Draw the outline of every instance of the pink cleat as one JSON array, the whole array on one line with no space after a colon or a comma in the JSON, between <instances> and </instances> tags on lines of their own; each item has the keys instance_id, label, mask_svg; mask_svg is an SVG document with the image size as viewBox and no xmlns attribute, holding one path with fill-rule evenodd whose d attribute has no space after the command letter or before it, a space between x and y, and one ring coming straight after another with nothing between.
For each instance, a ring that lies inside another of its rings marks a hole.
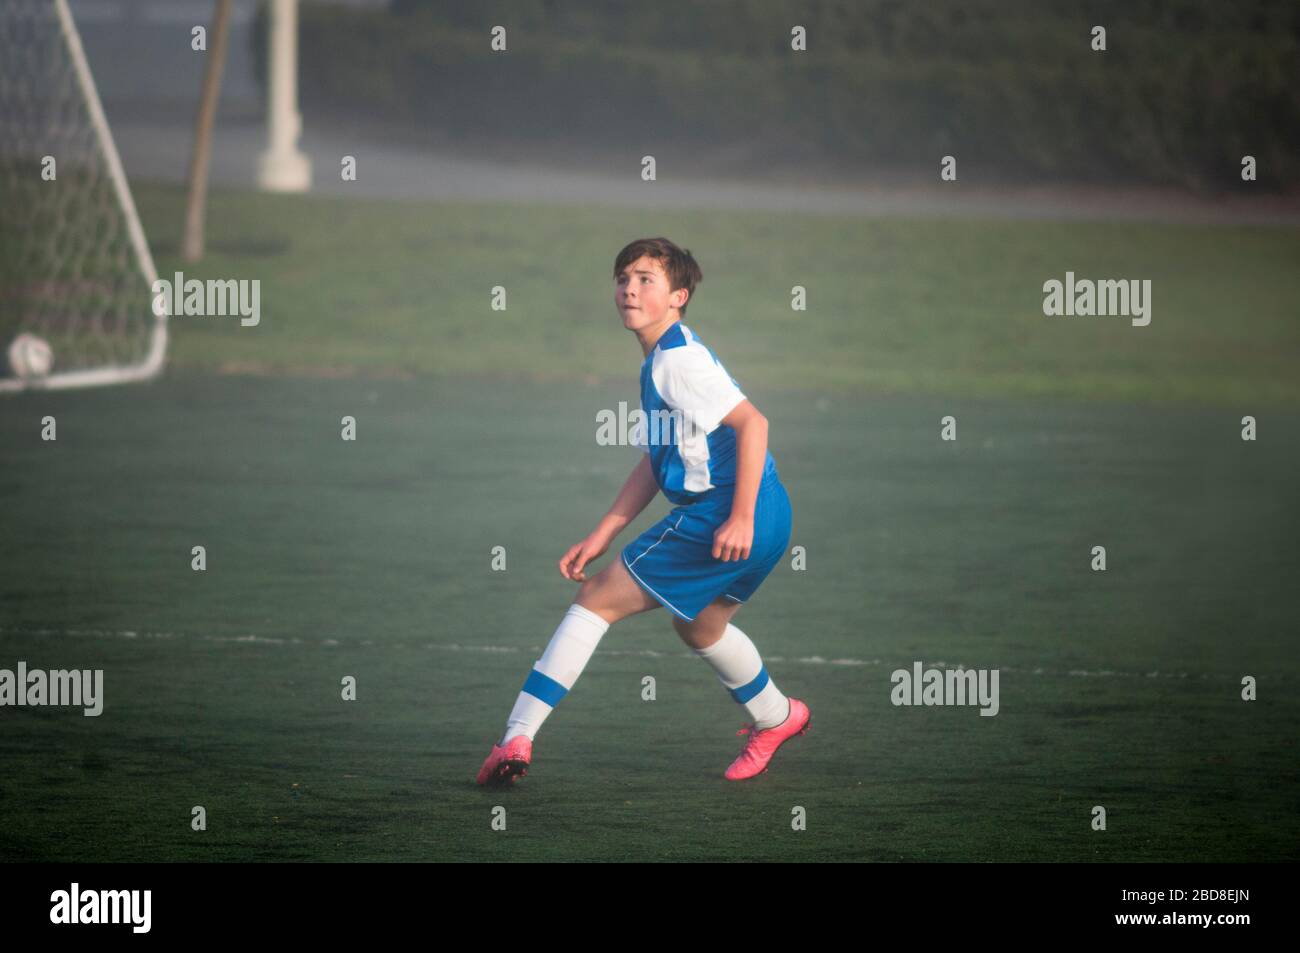
<instances>
[{"instance_id":1,"label":"pink cleat","mask_svg":"<svg viewBox=\"0 0 1300 953\"><path fill-rule=\"evenodd\" d=\"M516 783L518 778L526 774L531 761L532 741L524 734L513 736L505 745L495 745L479 771L476 780L479 785L500 785Z\"/></svg>"},{"instance_id":2,"label":"pink cleat","mask_svg":"<svg viewBox=\"0 0 1300 953\"><path fill-rule=\"evenodd\" d=\"M789 698L789 713L786 720L779 725L766 729L757 729L753 723L739 730L737 735L750 734L742 754L726 769L725 776L728 780L741 780L751 778L767 770L768 764L776 750L786 741L795 736L805 734L810 727L810 711L804 702L795 698Z\"/></svg>"}]
</instances>

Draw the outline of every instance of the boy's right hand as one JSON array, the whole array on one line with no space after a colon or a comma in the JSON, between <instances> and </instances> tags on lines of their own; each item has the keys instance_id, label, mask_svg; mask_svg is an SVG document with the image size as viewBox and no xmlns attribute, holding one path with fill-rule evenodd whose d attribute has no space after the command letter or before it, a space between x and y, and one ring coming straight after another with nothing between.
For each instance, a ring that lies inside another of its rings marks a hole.
<instances>
[{"instance_id":1,"label":"boy's right hand","mask_svg":"<svg viewBox=\"0 0 1300 953\"><path fill-rule=\"evenodd\" d=\"M596 531L580 542L571 547L559 561L559 570L564 577L573 581L584 582L587 578L583 570L586 564L605 553L611 541L603 534Z\"/></svg>"}]
</instances>

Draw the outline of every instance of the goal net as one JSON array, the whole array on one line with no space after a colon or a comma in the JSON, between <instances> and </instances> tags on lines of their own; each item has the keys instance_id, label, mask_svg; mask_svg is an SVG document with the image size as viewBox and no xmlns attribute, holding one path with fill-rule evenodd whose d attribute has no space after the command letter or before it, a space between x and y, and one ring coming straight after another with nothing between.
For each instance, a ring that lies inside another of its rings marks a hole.
<instances>
[{"instance_id":1,"label":"goal net","mask_svg":"<svg viewBox=\"0 0 1300 953\"><path fill-rule=\"evenodd\" d=\"M0 0L0 392L26 389L91 386L145 379L162 367L166 346L166 314L154 315L152 289L157 273L66 0ZM10 357L36 337L45 360L32 363Z\"/></svg>"}]
</instances>

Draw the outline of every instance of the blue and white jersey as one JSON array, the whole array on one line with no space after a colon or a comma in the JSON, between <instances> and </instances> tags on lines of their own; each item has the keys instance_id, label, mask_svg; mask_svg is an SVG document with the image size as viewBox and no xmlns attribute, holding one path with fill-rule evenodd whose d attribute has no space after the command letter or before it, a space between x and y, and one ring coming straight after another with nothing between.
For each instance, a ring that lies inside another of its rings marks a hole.
<instances>
[{"instance_id":1,"label":"blue and white jersey","mask_svg":"<svg viewBox=\"0 0 1300 953\"><path fill-rule=\"evenodd\" d=\"M746 397L714 354L680 320L668 328L641 366L640 379L642 418L630 433L635 444L650 455L653 472L664 495L675 504L691 504L719 488L734 488L736 476L736 435L732 427L719 425L721 420ZM767 452L760 486L777 477L774 458Z\"/></svg>"}]
</instances>

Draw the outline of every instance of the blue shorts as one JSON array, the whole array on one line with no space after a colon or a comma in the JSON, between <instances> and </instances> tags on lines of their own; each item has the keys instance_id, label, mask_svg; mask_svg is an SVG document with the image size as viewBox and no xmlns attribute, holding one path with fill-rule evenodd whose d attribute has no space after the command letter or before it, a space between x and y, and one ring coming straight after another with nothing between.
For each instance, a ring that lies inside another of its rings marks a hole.
<instances>
[{"instance_id":1,"label":"blue shorts","mask_svg":"<svg viewBox=\"0 0 1300 953\"><path fill-rule=\"evenodd\" d=\"M788 493L778 478L765 478L756 497L753 541L748 559L724 561L713 557L714 532L730 516L732 493L725 493L675 507L669 514L622 549L622 562L640 586L677 616L690 621L720 595L741 604L750 597L785 554L792 528L792 513Z\"/></svg>"}]
</instances>

